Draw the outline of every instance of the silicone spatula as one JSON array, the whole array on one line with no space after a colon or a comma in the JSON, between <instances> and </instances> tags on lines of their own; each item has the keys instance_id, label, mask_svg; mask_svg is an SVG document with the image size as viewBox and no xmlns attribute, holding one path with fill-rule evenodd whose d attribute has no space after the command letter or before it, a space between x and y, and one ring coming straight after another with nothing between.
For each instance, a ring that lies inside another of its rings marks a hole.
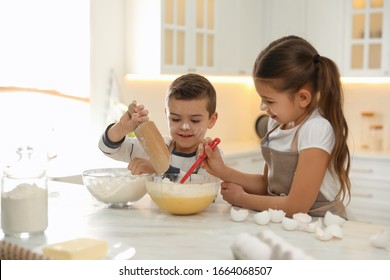
<instances>
[{"instance_id":1,"label":"silicone spatula","mask_svg":"<svg viewBox=\"0 0 390 280\"><path fill-rule=\"evenodd\" d=\"M207 156L206 153L203 153L195 162L191 167L180 181L180 184L183 184L192 173L201 163L206 157ZM215 138L211 143L209 146L210 146L212 150L214 150L220 142L220 140L219 138Z\"/></svg>"}]
</instances>

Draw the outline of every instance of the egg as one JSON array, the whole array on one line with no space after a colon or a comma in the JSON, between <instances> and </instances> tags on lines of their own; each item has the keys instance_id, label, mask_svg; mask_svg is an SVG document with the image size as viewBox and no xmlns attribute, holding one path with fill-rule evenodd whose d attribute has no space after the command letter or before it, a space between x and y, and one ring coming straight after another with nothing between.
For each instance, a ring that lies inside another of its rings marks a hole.
<instances>
[{"instance_id":1,"label":"egg","mask_svg":"<svg viewBox=\"0 0 390 280\"><path fill-rule=\"evenodd\" d=\"M249 214L249 211L247 209L235 207L233 205L230 210L230 215L232 220L236 222L240 222L245 221Z\"/></svg>"}]
</instances>

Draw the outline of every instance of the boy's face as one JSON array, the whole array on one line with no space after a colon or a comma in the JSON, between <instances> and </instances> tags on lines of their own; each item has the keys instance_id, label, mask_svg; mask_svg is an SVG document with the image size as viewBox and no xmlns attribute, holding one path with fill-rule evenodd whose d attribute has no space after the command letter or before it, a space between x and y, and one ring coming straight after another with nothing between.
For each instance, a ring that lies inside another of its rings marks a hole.
<instances>
[{"instance_id":1,"label":"boy's face","mask_svg":"<svg viewBox=\"0 0 390 280\"><path fill-rule=\"evenodd\" d=\"M167 112L169 130L171 135L176 142L176 149L178 152L189 153L195 152L197 149L199 144L203 140L208 129L213 127L217 118L217 113L214 113L210 118L207 109L207 99L193 100L178 100L171 97L168 104Z\"/></svg>"}]
</instances>

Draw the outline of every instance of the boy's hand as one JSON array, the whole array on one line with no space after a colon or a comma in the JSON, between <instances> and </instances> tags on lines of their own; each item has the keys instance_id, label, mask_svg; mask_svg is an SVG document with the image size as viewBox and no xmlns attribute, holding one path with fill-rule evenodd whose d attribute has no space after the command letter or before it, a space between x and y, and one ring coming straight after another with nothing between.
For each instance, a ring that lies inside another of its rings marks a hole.
<instances>
[{"instance_id":1,"label":"boy's hand","mask_svg":"<svg viewBox=\"0 0 390 280\"><path fill-rule=\"evenodd\" d=\"M156 172L152 165L150 161L142 158L135 158L129 163L128 168L131 172L133 175L150 174L156 173Z\"/></svg>"},{"instance_id":2,"label":"boy's hand","mask_svg":"<svg viewBox=\"0 0 390 280\"><path fill-rule=\"evenodd\" d=\"M128 107L128 112L124 113L119 122L124 130L126 131L126 134L131 132L134 131L137 126L144 122L148 121L149 119L148 115L149 111L144 108L144 105L137 105L137 101L133 101Z\"/></svg>"},{"instance_id":3,"label":"boy's hand","mask_svg":"<svg viewBox=\"0 0 390 280\"><path fill-rule=\"evenodd\" d=\"M128 107L128 111L123 114L118 123L114 124L108 131L108 138L113 142L117 142L124 138L127 134L135 130L138 125L149 120L148 114L148 110L145 109L143 105L137 105L137 101L133 101Z\"/></svg>"}]
</instances>

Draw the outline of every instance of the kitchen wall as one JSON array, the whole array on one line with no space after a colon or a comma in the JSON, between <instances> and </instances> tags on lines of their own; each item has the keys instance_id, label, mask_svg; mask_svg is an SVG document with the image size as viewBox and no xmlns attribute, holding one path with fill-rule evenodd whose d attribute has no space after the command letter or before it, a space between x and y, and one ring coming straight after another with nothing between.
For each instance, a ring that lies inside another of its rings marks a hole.
<instances>
[{"instance_id":1,"label":"kitchen wall","mask_svg":"<svg viewBox=\"0 0 390 280\"><path fill-rule=\"evenodd\" d=\"M259 108L260 100L253 87L249 77L247 82L226 82L214 81L211 76L209 79L213 84L217 93L217 111L219 115L218 120L213 129L209 131L208 136L213 137L220 137L224 143L256 142L258 139L255 133L254 127L256 119L261 112ZM140 103L144 104L150 111L150 119L154 121L164 135L168 135L166 116L164 111L166 91L172 80L152 80L150 81L131 79L126 80L126 86L122 101L128 105L132 100L136 100Z\"/></svg>"},{"instance_id":2,"label":"kitchen wall","mask_svg":"<svg viewBox=\"0 0 390 280\"><path fill-rule=\"evenodd\" d=\"M163 134L168 134L164 110L164 100L165 92L171 80L157 80L125 79L125 62L124 55L126 47L123 37L125 16L123 0L108 1L102 0L93 0L91 4L91 84L92 130L95 134L95 139L102 132L106 124L104 120L110 84L110 71L114 70L117 78L121 101L126 104L134 100L144 104L152 111L150 117L156 122ZM234 143L257 142L258 139L254 131L254 124L257 117L260 113L259 106L260 100L252 86L245 82L230 83L217 81L212 81L217 90L218 100L217 109L219 113L219 119L215 127L210 132L209 137L219 136L226 143ZM361 111L372 111L381 115L383 119L384 131L384 149L388 152L390 148L390 112L387 107L390 102L390 83L385 84L344 84L345 98L345 113L350 129L350 145L352 151L359 151L361 143Z\"/></svg>"},{"instance_id":3,"label":"kitchen wall","mask_svg":"<svg viewBox=\"0 0 390 280\"><path fill-rule=\"evenodd\" d=\"M254 143L259 140L254 130L254 125L257 117L262 113L259 109L260 99L255 91L249 77L247 82L241 82L231 83L214 81L210 78L216 89L217 93L217 110L219 114L219 118L216 125L209 134L210 137L219 137L227 144L235 143L239 144ZM345 114L350 130L350 142L351 152L362 152L361 146L362 142L362 121L361 112L366 111L370 111L380 116L384 129L383 134L383 152L389 152L390 148L390 111L388 107L390 103L390 84L375 84L345 83L344 86L345 101L344 106ZM150 116L156 123L164 135L168 133L164 110L164 101L166 91L171 81L154 80L149 81L132 79L128 79L122 96L122 101L127 104L134 100L147 106L151 112Z\"/></svg>"},{"instance_id":4,"label":"kitchen wall","mask_svg":"<svg viewBox=\"0 0 390 280\"><path fill-rule=\"evenodd\" d=\"M361 152L363 125L361 114L363 112L369 111L374 113L379 117L377 123L383 123L383 152L390 153L390 112L389 108L390 102L390 83L382 84L367 84L355 83L351 84L349 83L344 85L345 97L345 113L350 130L350 142L351 150Z\"/></svg>"}]
</instances>

